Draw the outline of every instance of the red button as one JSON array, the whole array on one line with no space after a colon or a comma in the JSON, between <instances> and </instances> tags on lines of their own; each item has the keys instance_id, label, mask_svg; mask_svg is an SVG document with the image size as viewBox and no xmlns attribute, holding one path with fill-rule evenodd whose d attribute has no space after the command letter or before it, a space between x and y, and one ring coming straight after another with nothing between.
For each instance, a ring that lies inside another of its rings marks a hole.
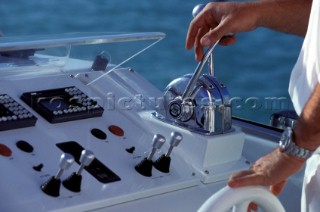
<instances>
[{"instance_id":1,"label":"red button","mask_svg":"<svg viewBox=\"0 0 320 212\"><path fill-rule=\"evenodd\" d=\"M8 157L12 155L12 152L10 148L3 144L0 144L0 155L2 155L6 157Z\"/></svg>"},{"instance_id":2,"label":"red button","mask_svg":"<svg viewBox=\"0 0 320 212\"><path fill-rule=\"evenodd\" d=\"M119 136L123 136L124 134L124 133L123 129L118 126L114 125L110 125L108 128L110 132L114 134L115 135Z\"/></svg>"}]
</instances>

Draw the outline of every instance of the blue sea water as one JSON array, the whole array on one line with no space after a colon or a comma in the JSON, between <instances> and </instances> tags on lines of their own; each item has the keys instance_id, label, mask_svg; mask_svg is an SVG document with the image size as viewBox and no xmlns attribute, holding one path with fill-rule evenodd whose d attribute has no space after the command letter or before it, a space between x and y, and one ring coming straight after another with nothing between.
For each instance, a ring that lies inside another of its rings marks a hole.
<instances>
[{"instance_id":1,"label":"blue sea water","mask_svg":"<svg viewBox=\"0 0 320 212\"><path fill-rule=\"evenodd\" d=\"M193 72L197 64L194 59L193 52L185 50L185 36L192 17L191 13L194 6L204 2L192 0L176 0L150 1L142 0L138 1L118 0L68 0L64 1L58 0L53 1L39 0L2 0L0 8L0 29L6 36L54 34L72 32L151 32L156 31L166 33L166 38L130 63L133 68L147 78L161 90L172 80L185 74ZM299 37L264 29L258 29L254 32L237 34L238 42L230 47L218 47L215 51L215 67L216 75L228 88L233 100L233 111L234 115L262 123L268 124L270 114L283 109L293 109L287 91L291 71L299 54L303 39ZM270 96L274 101L270 103Z\"/></svg>"}]
</instances>

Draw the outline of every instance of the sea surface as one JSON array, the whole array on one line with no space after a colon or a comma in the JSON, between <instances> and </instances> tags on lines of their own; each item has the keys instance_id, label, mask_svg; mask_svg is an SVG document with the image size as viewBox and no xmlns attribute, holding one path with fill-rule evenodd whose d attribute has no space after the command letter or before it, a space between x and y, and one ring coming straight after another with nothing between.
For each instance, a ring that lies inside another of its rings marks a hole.
<instances>
[{"instance_id":1,"label":"sea surface","mask_svg":"<svg viewBox=\"0 0 320 212\"><path fill-rule=\"evenodd\" d=\"M183 0L164 0L160 1L150 0L129 1L125 0L56 0L52 1L42 0L2 0L0 7L0 30L5 36L38 35L67 33L74 32L162 32L166 34L166 38L126 64L132 67L148 79L162 91L170 81L185 74L194 72L197 63L194 59L193 50L185 50L185 38L189 24L192 19L192 10L195 5L206 3L205 1ZM214 52L215 76L227 86L233 101L233 115L268 125L270 114L286 109L292 109L292 105L287 91L290 74L298 56L303 40L302 38L265 29L258 29L253 32L237 34L238 42L230 47L217 47ZM128 48L122 46L120 52L125 52Z\"/></svg>"}]
</instances>

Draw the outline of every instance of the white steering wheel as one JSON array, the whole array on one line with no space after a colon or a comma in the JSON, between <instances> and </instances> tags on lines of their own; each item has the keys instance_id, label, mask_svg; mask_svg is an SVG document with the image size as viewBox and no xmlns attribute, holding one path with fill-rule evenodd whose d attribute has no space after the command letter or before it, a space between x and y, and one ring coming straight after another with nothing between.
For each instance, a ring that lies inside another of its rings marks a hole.
<instances>
[{"instance_id":1,"label":"white steering wheel","mask_svg":"<svg viewBox=\"0 0 320 212\"><path fill-rule=\"evenodd\" d=\"M250 202L255 202L263 211L267 212L271 211L272 212L285 212L284 208L278 199L278 198L265 188L261 186L252 186L237 188L231 188L226 186L214 194L208 199L204 202L202 206L198 210L198 212L224 212L229 210L233 208L232 212L247 212L247 208Z\"/></svg>"}]
</instances>

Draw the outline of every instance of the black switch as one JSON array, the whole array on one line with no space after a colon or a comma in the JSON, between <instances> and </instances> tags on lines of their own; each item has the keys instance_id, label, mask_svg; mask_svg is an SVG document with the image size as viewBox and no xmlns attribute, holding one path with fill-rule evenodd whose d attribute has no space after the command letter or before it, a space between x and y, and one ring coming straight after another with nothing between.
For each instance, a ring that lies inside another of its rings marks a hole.
<instances>
[{"instance_id":1,"label":"black switch","mask_svg":"<svg viewBox=\"0 0 320 212\"><path fill-rule=\"evenodd\" d=\"M135 152L135 147L133 146L131 147L126 149L127 152L131 154L133 154L134 150Z\"/></svg>"},{"instance_id":2,"label":"black switch","mask_svg":"<svg viewBox=\"0 0 320 212\"><path fill-rule=\"evenodd\" d=\"M27 142L23 140L21 140L17 142L16 145L19 149L25 152L29 153L33 152L33 146L31 145Z\"/></svg>"},{"instance_id":3,"label":"black switch","mask_svg":"<svg viewBox=\"0 0 320 212\"><path fill-rule=\"evenodd\" d=\"M41 162L39 165L33 166L33 169L40 172L42 170L43 166L43 165Z\"/></svg>"}]
</instances>

